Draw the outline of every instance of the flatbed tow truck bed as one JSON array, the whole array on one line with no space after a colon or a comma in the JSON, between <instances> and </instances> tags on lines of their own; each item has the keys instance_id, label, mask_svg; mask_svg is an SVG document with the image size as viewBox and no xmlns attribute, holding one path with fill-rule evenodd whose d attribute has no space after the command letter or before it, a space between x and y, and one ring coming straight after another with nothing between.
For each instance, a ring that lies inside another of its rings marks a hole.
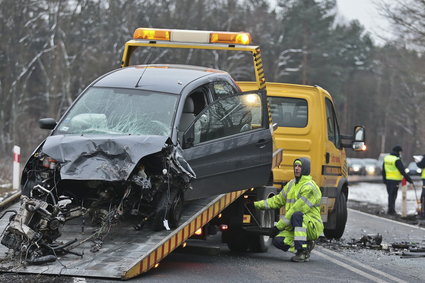
<instances>
[{"instance_id":1,"label":"flatbed tow truck bed","mask_svg":"<svg viewBox=\"0 0 425 283\"><path fill-rule=\"evenodd\" d=\"M86 241L71 251L77 253L83 253L82 257L71 253L59 256L55 262L47 263L40 265L24 265L9 255L10 250L0 244L0 272L58 275L121 279L129 279L147 271L154 267L164 258L175 249L181 245L199 229L220 213L247 190L233 192L186 203L180 221L181 225L174 230L155 232L147 225L139 231L135 230L132 225L122 222L114 225L97 252L90 251L94 241ZM71 220L63 226L62 235L58 240L64 243L76 239L81 241L89 237L96 228L83 223L83 217ZM9 213L0 220L0 230L3 231L8 223ZM12 210L19 210L19 202L5 209Z\"/></svg>"}]
</instances>

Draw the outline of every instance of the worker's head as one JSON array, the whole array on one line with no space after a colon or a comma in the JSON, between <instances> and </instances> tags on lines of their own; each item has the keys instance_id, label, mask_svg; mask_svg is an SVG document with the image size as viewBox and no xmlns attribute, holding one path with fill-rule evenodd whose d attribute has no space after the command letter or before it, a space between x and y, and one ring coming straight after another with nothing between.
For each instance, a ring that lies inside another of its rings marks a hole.
<instances>
[{"instance_id":1,"label":"worker's head","mask_svg":"<svg viewBox=\"0 0 425 283\"><path fill-rule=\"evenodd\" d=\"M403 151L402 150L401 146L397 145L393 147L392 152L393 153L397 154L395 155L401 155L399 154Z\"/></svg>"},{"instance_id":2,"label":"worker's head","mask_svg":"<svg viewBox=\"0 0 425 283\"><path fill-rule=\"evenodd\" d=\"M294 166L294 176L297 178L301 177L303 175L309 175L310 173L310 160L307 158L303 157L301 158L295 159L293 164Z\"/></svg>"}]
</instances>

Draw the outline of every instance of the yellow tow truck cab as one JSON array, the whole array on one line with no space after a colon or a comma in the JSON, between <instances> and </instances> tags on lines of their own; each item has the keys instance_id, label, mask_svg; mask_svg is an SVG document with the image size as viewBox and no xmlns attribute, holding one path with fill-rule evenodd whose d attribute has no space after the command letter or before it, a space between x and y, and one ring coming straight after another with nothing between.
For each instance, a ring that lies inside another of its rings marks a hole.
<instances>
[{"instance_id":1,"label":"yellow tow truck cab","mask_svg":"<svg viewBox=\"0 0 425 283\"><path fill-rule=\"evenodd\" d=\"M311 161L311 175L322 191L321 215L325 225L325 236L329 238L340 238L344 232L347 215L347 209L346 202L348 195L347 169L345 147L351 147L355 150L365 150L364 139L364 128L356 125L353 136L341 135L338 124L333 100L330 94L322 87L281 83L266 83L267 94L271 110L273 122L275 126L274 137L277 148L283 148L283 159L279 166L273 169L274 186L281 187L294 177L293 170L293 161L300 157L308 157ZM250 82L237 82L244 91L255 86ZM349 139L350 143L343 143L342 139Z\"/></svg>"}]
</instances>

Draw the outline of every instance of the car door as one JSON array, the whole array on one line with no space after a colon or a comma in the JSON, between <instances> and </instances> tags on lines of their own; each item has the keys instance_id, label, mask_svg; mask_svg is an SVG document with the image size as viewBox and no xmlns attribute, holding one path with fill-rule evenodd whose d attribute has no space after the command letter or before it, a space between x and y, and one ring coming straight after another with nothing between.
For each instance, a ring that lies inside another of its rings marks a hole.
<instances>
[{"instance_id":1,"label":"car door","mask_svg":"<svg viewBox=\"0 0 425 283\"><path fill-rule=\"evenodd\" d=\"M340 137L340 133L334 108L332 101L328 98L325 98L326 116L326 121L327 135L326 144L325 163L322 168L322 170L324 177L324 185L327 187L337 187L339 180L343 173L348 171L344 168L342 168L346 166L346 159L345 152L343 149Z\"/></svg>"},{"instance_id":2,"label":"car door","mask_svg":"<svg viewBox=\"0 0 425 283\"><path fill-rule=\"evenodd\" d=\"M267 103L265 91L250 91L220 98L211 103L198 115L193 123L183 135L183 155L196 174L196 178L192 183L193 189L186 192L185 196L186 200L224 193L266 184L270 176L272 159L272 138L269 124Z\"/></svg>"}]
</instances>

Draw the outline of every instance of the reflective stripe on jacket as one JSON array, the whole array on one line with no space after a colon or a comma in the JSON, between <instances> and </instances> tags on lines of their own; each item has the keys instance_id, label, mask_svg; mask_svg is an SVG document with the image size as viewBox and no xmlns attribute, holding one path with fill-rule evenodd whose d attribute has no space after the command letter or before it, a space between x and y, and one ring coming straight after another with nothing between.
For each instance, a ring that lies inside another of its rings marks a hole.
<instances>
[{"instance_id":1,"label":"reflective stripe on jacket","mask_svg":"<svg viewBox=\"0 0 425 283\"><path fill-rule=\"evenodd\" d=\"M400 181L404 178L403 177L402 175L396 166L395 164L397 160L401 159L400 158L396 156L392 155L386 155L384 159L385 178L388 180L395 180Z\"/></svg>"}]
</instances>

